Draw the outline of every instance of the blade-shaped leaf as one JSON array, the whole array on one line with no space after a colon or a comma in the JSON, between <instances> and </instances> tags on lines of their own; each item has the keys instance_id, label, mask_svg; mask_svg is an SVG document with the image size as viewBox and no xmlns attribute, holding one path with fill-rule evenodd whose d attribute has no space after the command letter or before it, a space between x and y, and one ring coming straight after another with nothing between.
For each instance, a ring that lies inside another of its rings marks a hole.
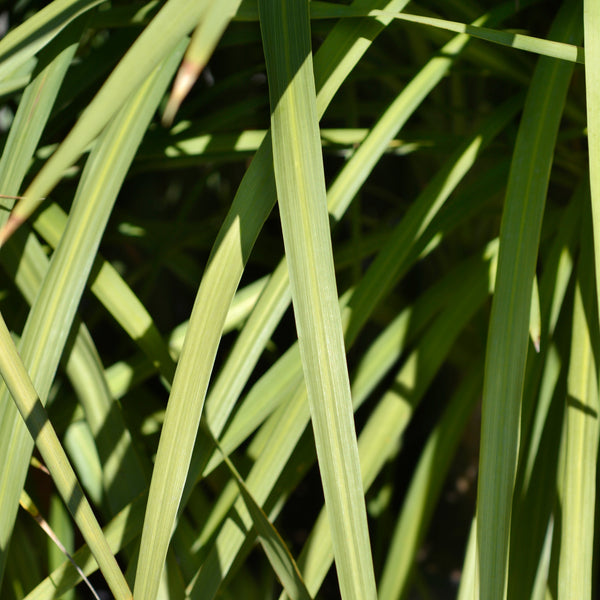
<instances>
[{"instance_id":1,"label":"blade-shaped leaf","mask_svg":"<svg viewBox=\"0 0 600 600\"><path fill-rule=\"evenodd\" d=\"M342 598L375 599L376 593L358 451L333 263L314 83L307 2L288 5L280 0L258 1L269 84L274 170L297 330L326 505L332 532L334 551Z\"/></svg>"},{"instance_id":2,"label":"blade-shaped leaf","mask_svg":"<svg viewBox=\"0 0 600 600\"><path fill-rule=\"evenodd\" d=\"M90 547L113 593L118 600L131 598L131 593L117 562L108 545L102 531L69 463L66 455L33 386L32 382L19 355L2 316L0 316L0 373L15 402L19 411L39 449L58 489L86 541Z\"/></svg>"},{"instance_id":3,"label":"blade-shaped leaf","mask_svg":"<svg viewBox=\"0 0 600 600\"><path fill-rule=\"evenodd\" d=\"M555 142L567 89L573 68L571 64L548 58L540 58L530 86L514 152L502 221L497 277L488 338L484 390L477 520L480 592L482 597L492 600L503 600L505 593L512 495L514 486L519 438L519 424L531 305L531 298L542 218ZM582 30L580 7L577 3L565 2L555 20L551 36L559 40L578 41Z\"/></svg>"}]
</instances>

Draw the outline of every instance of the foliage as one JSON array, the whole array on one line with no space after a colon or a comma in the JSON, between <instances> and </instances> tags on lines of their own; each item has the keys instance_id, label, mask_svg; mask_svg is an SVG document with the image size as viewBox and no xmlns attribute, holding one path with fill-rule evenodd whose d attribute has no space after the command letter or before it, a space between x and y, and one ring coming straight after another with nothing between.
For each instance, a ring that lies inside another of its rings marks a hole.
<instances>
[{"instance_id":1,"label":"foliage","mask_svg":"<svg viewBox=\"0 0 600 600\"><path fill-rule=\"evenodd\" d=\"M95 597L108 587L115 598L356 598L592 598L598 441L598 305L600 145L600 5L592 0L555 2L356 0L352 2L287 2L283 0L52 1L23 0L1 5L8 31L0 41L0 127L3 149L0 161L0 375L0 597L22 599Z\"/></svg>"}]
</instances>

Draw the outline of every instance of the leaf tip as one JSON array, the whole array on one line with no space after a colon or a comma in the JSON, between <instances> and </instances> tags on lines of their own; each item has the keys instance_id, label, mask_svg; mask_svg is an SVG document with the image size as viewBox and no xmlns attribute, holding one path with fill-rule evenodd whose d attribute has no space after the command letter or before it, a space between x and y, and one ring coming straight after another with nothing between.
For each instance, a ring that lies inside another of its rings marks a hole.
<instances>
[{"instance_id":1,"label":"leaf tip","mask_svg":"<svg viewBox=\"0 0 600 600\"><path fill-rule=\"evenodd\" d=\"M6 242L13 234L22 224L26 220L13 212L9 217L7 221L0 229L0 248L3 247Z\"/></svg>"},{"instance_id":2,"label":"leaf tip","mask_svg":"<svg viewBox=\"0 0 600 600\"><path fill-rule=\"evenodd\" d=\"M181 104L195 83L202 69L202 65L196 62L184 59L180 67L173 85L172 91L163 115L162 121L163 125L167 127L171 125Z\"/></svg>"}]
</instances>

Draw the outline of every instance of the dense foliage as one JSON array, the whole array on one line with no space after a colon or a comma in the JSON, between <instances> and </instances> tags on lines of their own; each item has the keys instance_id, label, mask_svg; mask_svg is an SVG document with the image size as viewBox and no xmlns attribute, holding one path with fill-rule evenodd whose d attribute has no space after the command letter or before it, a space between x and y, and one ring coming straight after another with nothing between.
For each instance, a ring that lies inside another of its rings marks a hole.
<instances>
[{"instance_id":1,"label":"dense foliage","mask_svg":"<svg viewBox=\"0 0 600 600\"><path fill-rule=\"evenodd\" d=\"M0 138L0 375L0 540L1 599L88 598L110 593L116 598L307 598L582 598L592 598L598 440L598 292L597 284L600 170L600 4L592 0L559 2L468 0L356 0L352 2L217 0L24 0L0 3Z\"/></svg>"}]
</instances>

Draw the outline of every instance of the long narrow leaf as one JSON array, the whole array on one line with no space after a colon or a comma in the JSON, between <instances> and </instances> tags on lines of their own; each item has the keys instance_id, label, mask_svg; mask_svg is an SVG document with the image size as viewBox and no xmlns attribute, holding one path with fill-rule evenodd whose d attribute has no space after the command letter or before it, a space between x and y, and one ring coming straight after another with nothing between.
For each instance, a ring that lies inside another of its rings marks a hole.
<instances>
[{"instance_id":1,"label":"long narrow leaf","mask_svg":"<svg viewBox=\"0 0 600 600\"><path fill-rule=\"evenodd\" d=\"M488 600L503 600L505 594L512 495L514 486L519 435L519 424L529 325L532 287L545 199L556 136L573 65L548 58L540 58L529 91L514 152L501 229L498 271L488 338L484 390L477 524L480 594ZM555 21L551 34L553 38L569 41L578 40L581 35L581 12L577 3L565 2Z\"/></svg>"},{"instance_id":2,"label":"long narrow leaf","mask_svg":"<svg viewBox=\"0 0 600 600\"><path fill-rule=\"evenodd\" d=\"M561 525L560 554L558 572L558 600L573 598L592 599L594 534L597 458L600 429L598 422L600 407L598 391L598 345L599 335L594 283L589 275L592 263L592 247L591 230L588 219L583 219L582 246L575 293L570 362L569 369L563 447L562 471L559 481L561 508Z\"/></svg>"},{"instance_id":3,"label":"long narrow leaf","mask_svg":"<svg viewBox=\"0 0 600 600\"><path fill-rule=\"evenodd\" d=\"M266 553L273 568L289 596L294 600L310 600L311 596L307 590L297 566L289 550L277 531L252 496L243 479L228 457L223 453L224 462L236 481L248 510L252 517L260 541Z\"/></svg>"},{"instance_id":4,"label":"long narrow leaf","mask_svg":"<svg viewBox=\"0 0 600 600\"><path fill-rule=\"evenodd\" d=\"M52 475L58 489L86 541L92 550L111 589L117 600L129 600L131 593L123 575L104 537L91 508L81 489L53 428L35 390L23 363L20 358L3 318L0 315L0 373L16 404Z\"/></svg>"},{"instance_id":5,"label":"long narrow leaf","mask_svg":"<svg viewBox=\"0 0 600 600\"><path fill-rule=\"evenodd\" d=\"M316 95L312 69L308 4L296 3L294 7L282 5L280 0L258 2L269 84L275 177L298 336L326 505L332 530L333 544L342 598L374 599L376 594L358 452L333 263L316 104Z\"/></svg>"},{"instance_id":6,"label":"long narrow leaf","mask_svg":"<svg viewBox=\"0 0 600 600\"><path fill-rule=\"evenodd\" d=\"M585 70L587 123L590 182L592 213L594 228L595 265L598 305L600 309L600 153L600 5L592 0L584 0L584 35L587 58Z\"/></svg>"},{"instance_id":7,"label":"long narrow leaf","mask_svg":"<svg viewBox=\"0 0 600 600\"><path fill-rule=\"evenodd\" d=\"M26 166L30 161L44 129L65 74L77 48L80 31L78 25L72 25L74 29L66 31L57 41L59 52L52 44L41 56L43 62L49 61L47 66L40 71L25 91L7 139L0 163L0 184L8 194L16 194L26 174ZM0 386L0 460L4 466L0 471L0 559L0 580L2 580L8 548L31 449L32 443L4 386ZM47 265L45 254L35 236L22 232L8 248L4 248L0 254L4 269L11 258L6 258L7 251L16 253L16 263L20 262L19 248L34 255L34 265L29 265L39 279L46 273L44 268L38 270L39 265ZM29 283L25 265L20 265L15 281L20 285ZM4 223L7 215L3 210L0 214L0 223ZM29 296L32 300L37 290L30 287Z\"/></svg>"},{"instance_id":8,"label":"long narrow leaf","mask_svg":"<svg viewBox=\"0 0 600 600\"><path fill-rule=\"evenodd\" d=\"M367 15L362 11L341 5L333 6L329 3L323 3L312 0L311 5L311 17L315 18L360 17L370 16L375 17L386 17L438 28L457 33L465 33L476 38L546 56L584 64L584 53L583 48L570 44L551 40L547 40L517 33L500 31L476 25L472 25L441 19L407 13L394 14L387 11L375 10L369 11Z\"/></svg>"}]
</instances>

